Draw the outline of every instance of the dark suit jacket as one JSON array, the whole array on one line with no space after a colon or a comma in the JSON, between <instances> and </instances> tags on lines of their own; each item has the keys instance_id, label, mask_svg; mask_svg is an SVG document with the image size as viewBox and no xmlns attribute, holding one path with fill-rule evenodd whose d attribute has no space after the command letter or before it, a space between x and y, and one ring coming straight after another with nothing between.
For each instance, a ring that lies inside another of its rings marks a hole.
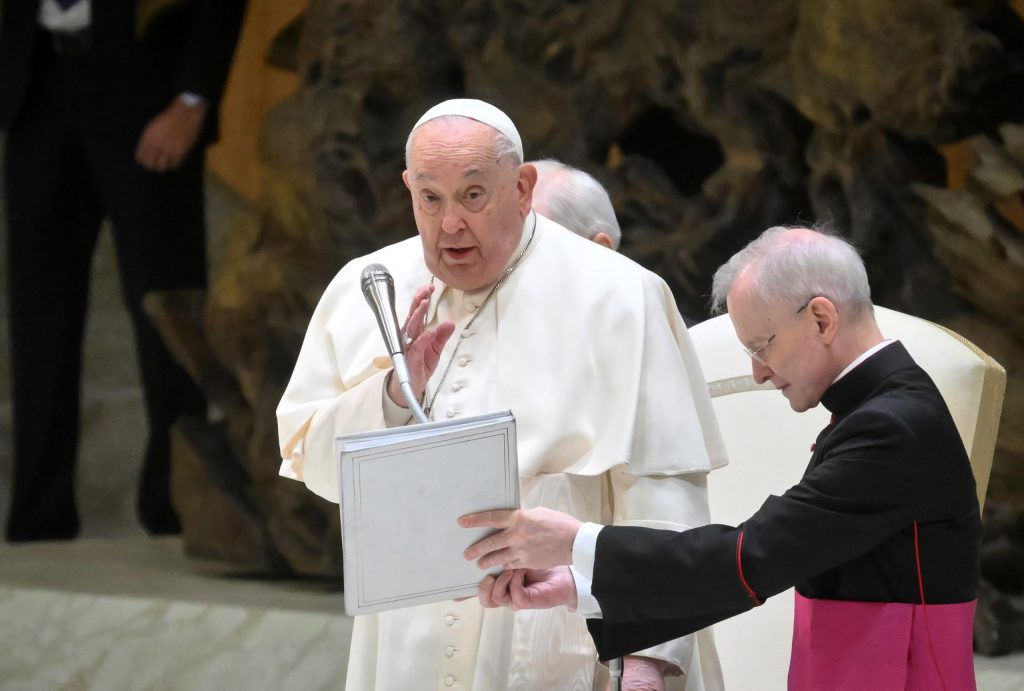
<instances>
[{"instance_id":1,"label":"dark suit jacket","mask_svg":"<svg viewBox=\"0 0 1024 691\"><path fill-rule=\"evenodd\" d=\"M836 420L819 434L810 464L801 481L780 497L772 496L741 526L710 525L680 533L632 527L606 527L598 534L593 589L604 618L587 622L602 659L614 657L692 632L744 611L792 586L808 598L880 602L920 603L914 554L913 521L919 522L921 563L926 603L957 603L975 599L979 584L980 517L974 479L964 447L943 399L927 374L916 365L901 343L892 344L877 352L833 385L821 400Z\"/></svg>"},{"instance_id":2,"label":"dark suit jacket","mask_svg":"<svg viewBox=\"0 0 1024 691\"><path fill-rule=\"evenodd\" d=\"M216 138L217 113L245 8L245 0L182 0L156 16L140 37L136 30L136 0L92 0L92 49L85 59L89 64L90 87L97 107L105 108L113 126L130 127L134 137L146 122L165 108L177 94L187 91L204 96L210 104L202 141L206 144ZM47 34L37 26L40 2L29 0L5 0L0 26L0 128L9 129L20 111L29 88L35 61L40 53L38 42L47 40Z\"/></svg>"}]
</instances>

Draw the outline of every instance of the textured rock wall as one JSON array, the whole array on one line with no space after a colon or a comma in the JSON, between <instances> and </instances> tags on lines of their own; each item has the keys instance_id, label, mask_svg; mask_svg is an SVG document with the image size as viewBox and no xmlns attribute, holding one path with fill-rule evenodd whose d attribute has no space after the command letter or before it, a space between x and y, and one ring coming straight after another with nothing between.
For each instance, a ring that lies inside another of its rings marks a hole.
<instances>
[{"instance_id":1,"label":"textured rock wall","mask_svg":"<svg viewBox=\"0 0 1024 691\"><path fill-rule=\"evenodd\" d=\"M589 170L608 186L624 229L623 252L666 277L685 315L704 318L711 273L732 253L771 224L828 222L864 250L876 302L946 324L1003 362L1010 378L989 497L1024 506L1024 398L1024 89L1020 88L1024 49L1021 4L976 0L724 0L659 2L532 0L313 0L302 21L286 30L270 55L298 72L303 86L265 119L260 142L262 195L255 213L232 229L225 263L208 297L193 296L163 304L204 336L209 348L180 344L223 416L218 426L183 428L182 483L220 477L202 501L226 501L233 512L213 526L192 520L192 552L259 571L336 575L339 562L336 509L276 475L278 458L274 408L289 374L310 314L327 282L345 261L415 232L401 175L407 129L426 108L444 98L464 94L489 100L507 111L520 128L529 157L553 156ZM228 527L238 519L258 526L244 534L259 557L240 561Z\"/></svg>"},{"instance_id":2,"label":"textured rock wall","mask_svg":"<svg viewBox=\"0 0 1024 691\"><path fill-rule=\"evenodd\" d=\"M1024 30L1019 3L849 0L682 2L439 2L317 2L309 9L299 63L305 77L304 112L313 111L314 188L323 225L317 243L338 263L414 232L399 174L407 129L423 110L441 98L465 93L493 101L508 112L521 130L529 157L554 156L594 172L610 189L625 230L624 251L670 281L684 314L703 318L711 273L727 256L770 224L826 221L855 242L866 255L876 302L949 325L995 356L1009 371L1007 420L1021 413L1024 376L1024 224L1022 143ZM1004 424L993 481L993 495L1024 499L1024 432Z\"/></svg>"}]
</instances>

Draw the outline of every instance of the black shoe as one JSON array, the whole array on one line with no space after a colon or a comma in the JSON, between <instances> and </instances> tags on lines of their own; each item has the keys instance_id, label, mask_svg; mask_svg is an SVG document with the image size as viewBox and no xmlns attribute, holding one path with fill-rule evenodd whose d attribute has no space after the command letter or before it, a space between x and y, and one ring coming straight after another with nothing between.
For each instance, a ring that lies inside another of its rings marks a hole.
<instances>
[{"instance_id":1,"label":"black shoe","mask_svg":"<svg viewBox=\"0 0 1024 691\"><path fill-rule=\"evenodd\" d=\"M78 536L80 528L77 520L72 524L59 524L55 523L36 525L22 525L17 521L9 522L6 528L6 540L11 543L41 541L73 540Z\"/></svg>"},{"instance_id":2,"label":"black shoe","mask_svg":"<svg viewBox=\"0 0 1024 691\"><path fill-rule=\"evenodd\" d=\"M177 516L172 509L168 508L163 511L150 513L139 509L139 519L141 524L148 534L153 536L172 535L177 535L181 534L182 530L180 522Z\"/></svg>"}]
</instances>

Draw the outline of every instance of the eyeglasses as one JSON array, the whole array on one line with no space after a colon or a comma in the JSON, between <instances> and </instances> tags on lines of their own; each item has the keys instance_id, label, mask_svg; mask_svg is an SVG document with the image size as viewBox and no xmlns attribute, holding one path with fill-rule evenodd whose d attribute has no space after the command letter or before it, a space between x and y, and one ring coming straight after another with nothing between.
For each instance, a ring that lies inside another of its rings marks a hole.
<instances>
[{"instance_id":1,"label":"eyeglasses","mask_svg":"<svg viewBox=\"0 0 1024 691\"><path fill-rule=\"evenodd\" d=\"M752 350L743 347L744 352L752 359L762 364L766 364L762 358L762 354L768 347L776 337L776 334L772 334L761 346Z\"/></svg>"},{"instance_id":2,"label":"eyeglasses","mask_svg":"<svg viewBox=\"0 0 1024 691\"><path fill-rule=\"evenodd\" d=\"M766 365L763 355L766 350L773 341L777 334L773 333L762 345L752 350L743 347L744 352L752 359L761 364ZM811 296L794 314L798 314L803 311L816 296Z\"/></svg>"}]
</instances>

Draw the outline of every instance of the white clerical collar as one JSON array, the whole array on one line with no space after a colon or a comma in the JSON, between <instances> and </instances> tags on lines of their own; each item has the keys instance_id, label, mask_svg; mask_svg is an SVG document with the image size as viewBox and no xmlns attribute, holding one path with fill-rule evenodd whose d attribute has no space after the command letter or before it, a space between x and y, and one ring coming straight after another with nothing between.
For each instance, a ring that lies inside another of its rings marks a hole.
<instances>
[{"instance_id":1,"label":"white clerical collar","mask_svg":"<svg viewBox=\"0 0 1024 691\"><path fill-rule=\"evenodd\" d=\"M860 364L879 351L897 341L894 339L886 339L870 348L863 353L848 365L836 378L833 382L834 384Z\"/></svg>"},{"instance_id":2,"label":"white clerical collar","mask_svg":"<svg viewBox=\"0 0 1024 691\"><path fill-rule=\"evenodd\" d=\"M72 32L84 29L91 24L91 0L80 0L65 10L54 0L44 0L40 4L37 20L38 24L49 31Z\"/></svg>"}]
</instances>

